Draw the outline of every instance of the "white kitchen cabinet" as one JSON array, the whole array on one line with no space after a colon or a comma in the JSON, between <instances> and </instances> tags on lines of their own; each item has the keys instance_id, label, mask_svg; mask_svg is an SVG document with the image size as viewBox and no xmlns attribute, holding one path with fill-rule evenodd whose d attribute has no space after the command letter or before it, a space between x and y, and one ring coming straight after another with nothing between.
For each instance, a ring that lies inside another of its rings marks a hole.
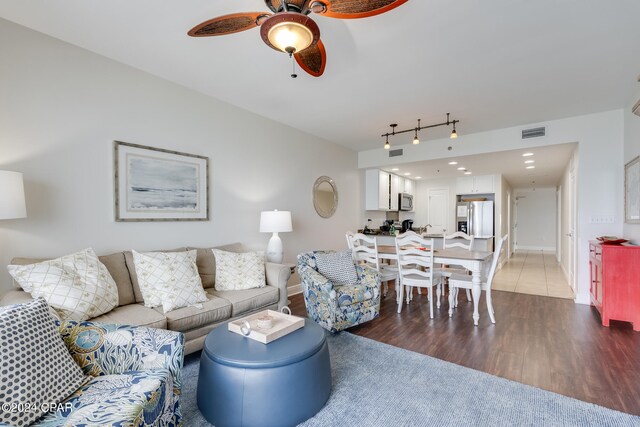
<instances>
[{"instance_id":1,"label":"white kitchen cabinet","mask_svg":"<svg viewBox=\"0 0 640 427\"><path fill-rule=\"evenodd\" d=\"M389 207L390 173L376 169L370 169L365 171L365 210L371 210L386 211L390 210Z\"/></svg>"},{"instance_id":2,"label":"white kitchen cabinet","mask_svg":"<svg viewBox=\"0 0 640 427\"><path fill-rule=\"evenodd\" d=\"M404 184L404 178L390 173L391 184L390 182L390 211L398 211L398 201L399 203L398 194L403 190Z\"/></svg>"},{"instance_id":3,"label":"white kitchen cabinet","mask_svg":"<svg viewBox=\"0 0 640 427\"><path fill-rule=\"evenodd\" d=\"M494 175L485 175L483 176L469 176L457 178L456 185L456 194L460 195L475 194L489 194L494 193Z\"/></svg>"},{"instance_id":4,"label":"white kitchen cabinet","mask_svg":"<svg viewBox=\"0 0 640 427\"><path fill-rule=\"evenodd\" d=\"M410 194L415 197L415 183L412 179L405 178L404 181L404 187L403 192L406 193Z\"/></svg>"}]
</instances>

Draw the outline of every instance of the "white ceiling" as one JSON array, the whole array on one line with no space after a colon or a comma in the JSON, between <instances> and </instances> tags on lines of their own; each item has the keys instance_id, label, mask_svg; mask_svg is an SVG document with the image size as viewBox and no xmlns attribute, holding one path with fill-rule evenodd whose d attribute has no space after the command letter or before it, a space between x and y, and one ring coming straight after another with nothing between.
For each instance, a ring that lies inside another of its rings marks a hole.
<instances>
[{"instance_id":1,"label":"white ceiling","mask_svg":"<svg viewBox=\"0 0 640 427\"><path fill-rule=\"evenodd\" d=\"M560 182L572 154L578 143L561 144L524 149L511 150L499 152L417 162L385 167L383 169L392 173L414 179L418 177L422 180L461 177L466 175L456 168L463 167L473 175L502 174L513 188L533 188L554 187ZM533 153L532 156L522 157L526 153ZM448 165L453 161L457 161L457 165ZM535 166L535 169L526 169L527 166ZM533 163L524 163L533 159Z\"/></svg>"},{"instance_id":2,"label":"white ceiling","mask_svg":"<svg viewBox=\"0 0 640 427\"><path fill-rule=\"evenodd\" d=\"M640 71L640 46L638 36L639 0L604 1L600 0L458 0L413 0L388 13L360 20L337 20L316 15L329 60L324 76L316 79L301 73L299 79L290 79L291 62L286 55L275 52L261 41L258 29L221 37L193 39L185 34L191 27L207 19L227 13L267 10L261 0L214 1L210 0L134 0L89 1L1 0L0 13L2 17L162 77L317 136L360 151L379 147L390 122L399 123L401 129L414 126L418 117L426 124L443 121L447 111L460 120L459 133L471 133L630 106L637 87L636 77ZM421 134L422 140L447 136L446 128Z\"/></svg>"}]
</instances>

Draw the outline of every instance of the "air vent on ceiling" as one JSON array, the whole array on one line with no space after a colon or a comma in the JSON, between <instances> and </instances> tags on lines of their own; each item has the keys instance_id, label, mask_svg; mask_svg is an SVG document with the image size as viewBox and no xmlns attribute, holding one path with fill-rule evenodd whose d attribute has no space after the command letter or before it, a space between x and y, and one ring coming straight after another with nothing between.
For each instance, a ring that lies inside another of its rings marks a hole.
<instances>
[{"instance_id":1,"label":"air vent on ceiling","mask_svg":"<svg viewBox=\"0 0 640 427\"><path fill-rule=\"evenodd\" d=\"M634 106L632 109L632 112L636 115L640 116L640 99Z\"/></svg>"},{"instance_id":2,"label":"air vent on ceiling","mask_svg":"<svg viewBox=\"0 0 640 427\"><path fill-rule=\"evenodd\" d=\"M393 150L390 150L389 153L389 157L395 157L402 156L403 154L403 149L397 149Z\"/></svg>"},{"instance_id":3,"label":"air vent on ceiling","mask_svg":"<svg viewBox=\"0 0 640 427\"><path fill-rule=\"evenodd\" d=\"M539 137L545 136L546 132L546 127L537 127L539 128L534 128L522 130L522 139L525 139Z\"/></svg>"}]
</instances>

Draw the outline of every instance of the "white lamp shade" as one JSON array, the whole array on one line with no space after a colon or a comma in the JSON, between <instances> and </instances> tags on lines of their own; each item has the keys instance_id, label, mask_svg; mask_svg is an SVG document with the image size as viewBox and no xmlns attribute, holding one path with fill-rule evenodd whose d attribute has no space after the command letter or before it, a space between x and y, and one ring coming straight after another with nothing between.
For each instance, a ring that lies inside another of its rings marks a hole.
<instances>
[{"instance_id":1,"label":"white lamp shade","mask_svg":"<svg viewBox=\"0 0 640 427\"><path fill-rule=\"evenodd\" d=\"M290 211L281 211L275 210L273 211L265 211L261 213L260 226L260 232L292 232L292 224Z\"/></svg>"},{"instance_id":2,"label":"white lamp shade","mask_svg":"<svg viewBox=\"0 0 640 427\"><path fill-rule=\"evenodd\" d=\"M22 173L9 171L0 171L0 219L5 219L26 218L26 206Z\"/></svg>"}]
</instances>

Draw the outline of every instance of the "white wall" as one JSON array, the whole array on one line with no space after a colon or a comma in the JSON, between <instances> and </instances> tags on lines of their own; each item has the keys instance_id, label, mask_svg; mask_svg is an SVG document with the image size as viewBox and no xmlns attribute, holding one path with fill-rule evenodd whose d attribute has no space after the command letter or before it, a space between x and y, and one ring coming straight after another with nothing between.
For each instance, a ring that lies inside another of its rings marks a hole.
<instances>
[{"instance_id":1,"label":"white wall","mask_svg":"<svg viewBox=\"0 0 640 427\"><path fill-rule=\"evenodd\" d=\"M638 90L629 108L625 109L624 122L624 165L640 154L640 118L631 112L631 108L640 97L640 90ZM633 243L640 244L640 224L624 224L623 234L624 238L631 239Z\"/></svg>"},{"instance_id":2,"label":"white wall","mask_svg":"<svg viewBox=\"0 0 640 427\"><path fill-rule=\"evenodd\" d=\"M265 248L269 236L258 232L260 210L292 210L294 232L281 234L285 248L285 262L294 263L296 253L317 248L343 248L344 231L356 227L361 214L361 181L354 152L79 48L0 19L0 169L24 172L28 219L0 221L0 264L6 265L13 256L57 256L91 246L100 254L124 249L155 250L186 245L209 246L239 241L256 248ZM210 196L211 220L205 222L115 223L113 209L113 139L207 156L210 160ZM313 183L319 175L330 175L337 183L340 202L336 213L331 219L322 219L314 211L311 195ZM8 273L0 272L0 294L10 286Z\"/></svg>"},{"instance_id":3,"label":"white wall","mask_svg":"<svg viewBox=\"0 0 640 427\"><path fill-rule=\"evenodd\" d=\"M577 179L577 279L578 289L576 302L589 304L589 241L598 236L608 234L621 235L623 231L623 174L621 170L621 161L625 145L623 132L625 113L621 110L610 111L545 122L528 124L486 132L465 135L463 127L459 127L459 138L452 144L449 139L434 140L415 146L410 144L396 147L404 149L404 156L389 158L386 152L380 149L369 150L358 153L358 167L365 168L400 164L418 161L476 154L573 142L578 142L579 146L577 163L579 164ZM547 133L546 137L521 140L521 129L546 125ZM613 224L592 224L589 219L593 216L612 216L616 219ZM626 226L624 229L637 236L637 227ZM635 140L628 140L627 145L636 144ZM453 151L446 150L449 145L453 145ZM632 147L626 149L630 152L634 151Z\"/></svg>"},{"instance_id":4,"label":"white wall","mask_svg":"<svg viewBox=\"0 0 640 427\"><path fill-rule=\"evenodd\" d=\"M536 188L535 190L529 189L517 189L513 191L517 200L517 232L516 237L517 241L516 248L526 250L542 250L555 251L557 236L556 229L557 225L556 218L556 192L555 188Z\"/></svg>"}]
</instances>

